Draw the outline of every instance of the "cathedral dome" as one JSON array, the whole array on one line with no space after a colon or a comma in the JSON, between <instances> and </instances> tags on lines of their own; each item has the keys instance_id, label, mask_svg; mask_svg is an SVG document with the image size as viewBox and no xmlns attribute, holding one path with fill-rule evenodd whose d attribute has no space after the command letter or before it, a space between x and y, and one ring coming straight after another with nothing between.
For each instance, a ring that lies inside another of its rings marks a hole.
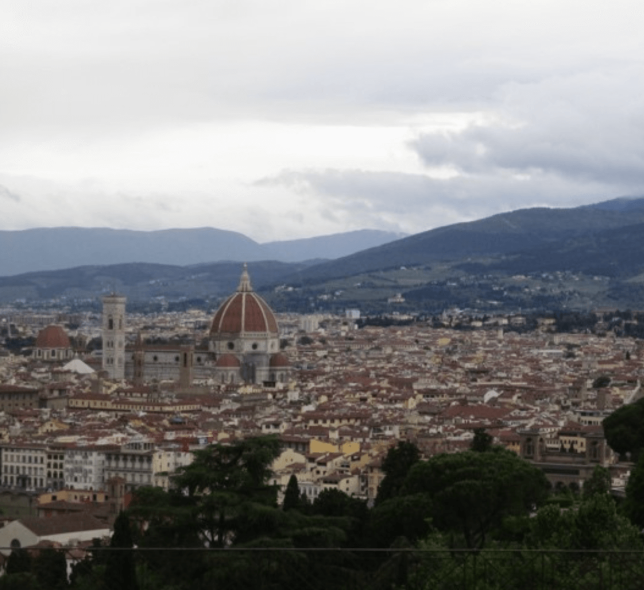
<instances>
[{"instance_id":1,"label":"cathedral dome","mask_svg":"<svg viewBox=\"0 0 644 590\"><path fill-rule=\"evenodd\" d=\"M271 356L269 366L272 368L281 368L290 367L290 363L287 356L282 353L278 353Z\"/></svg>"},{"instance_id":2,"label":"cathedral dome","mask_svg":"<svg viewBox=\"0 0 644 590\"><path fill-rule=\"evenodd\" d=\"M237 357L232 354L224 354L217 359L216 363L216 367L221 368L239 368L241 365L241 363Z\"/></svg>"},{"instance_id":3,"label":"cathedral dome","mask_svg":"<svg viewBox=\"0 0 644 590\"><path fill-rule=\"evenodd\" d=\"M252 290L246 266L244 267L239 286L236 292L223 303L215 315L210 330L211 337L260 334L275 336L279 334L278 325L274 315L267 303Z\"/></svg>"},{"instance_id":4,"label":"cathedral dome","mask_svg":"<svg viewBox=\"0 0 644 590\"><path fill-rule=\"evenodd\" d=\"M62 327L58 325L49 325L40 331L36 339L35 348L42 349L67 349L72 347L68 336Z\"/></svg>"}]
</instances>

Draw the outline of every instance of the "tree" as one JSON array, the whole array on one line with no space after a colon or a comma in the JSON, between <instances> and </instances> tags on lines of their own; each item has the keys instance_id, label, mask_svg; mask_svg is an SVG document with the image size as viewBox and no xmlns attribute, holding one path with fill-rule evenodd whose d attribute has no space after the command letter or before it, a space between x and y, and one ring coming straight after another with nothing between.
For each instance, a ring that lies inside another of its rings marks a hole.
<instances>
[{"instance_id":1,"label":"tree","mask_svg":"<svg viewBox=\"0 0 644 590\"><path fill-rule=\"evenodd\" d=\"M482 548L489 533L500 526L506 516L525 514L545 500L550 486L541 471L511 452L501 448L494 448L489 452L481 453L470 451L453 454L442 454L413 466L400 491L405 494L427 494L432 502L431 521L440 530L460 534L467 548Z\"/></svg>"},{"instance_id":2,"label":"tree","mask_svg":"<svg viewBox=\"0 0 644 590\"><path fill-rule=\"evenodd\" d=\"M328 525L341 528L346 533L346 546L357 547L363 546L366 526L369 518L369 512L366 501L348 496L345 492L335 489L325 489L317 496L309 509L310 515L326 517Z\"/></svg>"},{"instance_id":3,"label":"tree","mask_svg":"<svg viewBox=\"0 0 644 590\"><path fill-rule=\"evenodd\" d=\"M114 526L114 531L110 543L109 550L106 550L105 587L111 590L137 590L138 586L136 578L136 571L133 550L133 541L129 517L126 512L120 512L115 521Z\"/></svg>"},{"instance_id":4,"label":"tree","mask_svg":"<svg viewBox=\"0 0 644 590\"><path fill-rule=\"evenodd\" d=\"M642 454L639 459L634 469L632 470L625 489L626 495L626 500L624 504L624 511L633 523L641 529L644 529L644 454Z\"/></svg>"},{"instance_id":5,"label":"tree","mask_svg":"<svg viewBox=\"0 0 644 590\"><path fill-rule=\"evenodd\" d=\"M484 428L476 428L474 431L474 437L472 441L470 446L470 450L477 452L487 452L492 448L493 438L490 434L488 434Z\"/></svg>"},{"instance_id":6,"label":"tree","mask_svg":"<svg viewBox=\"0 0 644 590\"><path fill-rule=\"evenodd\" d=\"M607 441L611 448L621 455L625 455L629 452L635 462L642 448L644 448L644 408L644 398L634 403L623 406L615 411L603 420L602 424Z\"/></svg>"},{"instance_id":7,"label":"tree","mask_svg":"<svg viewBox=\"0 0 644 590\"><path fill-rule=\"evenodd\" d=\"M55 590L59 590L68 587L67 574L67 563L64 553L60 550L47 548L40 551L33 561L33 571L39 584L44 588Z\"/></svg>"},{"instance_id":8,"label":"tree","mask_svg":"<svg viewBox=\"0 0 644 590\"><path fill-rule=\"evenodd\" d=\"M399 543L415 543L419 540L426 537L431 531L429 519L432 513L432 502L430 497L423 492L418 494L399 496L384 501L374 507L371 514L369 530L372 544L379 548L388 548Z\"/></svg>"},{"instance_id":9,"label":"tree","mask_svg":"<svg viewBox=\"0 0 644 590\"><path fill-rule=\"evenodd\" d=\"M12 549L7 562L6 571L7 574L11 574L29 572L31 571L31 555L23 548L18 547Z\"/></svg>"},{"instance_id":10,"label":"tree","mask_svg":"<svg viewBox=\"0 0 644 590\"><path fill-rule=\"evenodd\" d=\"M592 386L595 389L605 388L606 387L610 384L611 380L610 376L606 375L601 375L594 380Z\"/></svg>"},{"instance_id":11,"label":"tree","mask_svg":"<svg viewBox=\"0 0 644 590\"><path fill-rule=\"evenodd\" d=\"M266 484L271 474L271 464L280 452L279 440L274 436L245 439L230 445L214 445L196 452L194 461L183 469L174 479L174 484L181 494L175 498L175 503L182 503L190 510L192 525L202 539L211 546L223 547L228 542L241 540L257 534L263 518L266 514L262 507L277 507L277 487Z\"/></svg>"},{"instance_id":12,"label":"tree","mask_svg":"<svg viewBox=\"0 0 644 590\"><path fill-rule=\"evenodd\" d=\"M629 521L617 512L614 500L607 494L596 494L582 500L580 504L569 509L562 510L559 506L552 504L543 507L529 520L530 530L526 541L529 547L541 549L584 550L627 550L636 549L642 546L641 540L637 530Z\"/></svg>"},{"instance_id":13,"label":"tree","mask_svg":"<svg viewBox=\"0 0 644 590\"><path fill-rule=\"evenodd\" d=\"M583 498L589 498L596 494L604 495L609 493L611 489L611 478L609 470L600 465L596 465L590 478L584 483L583 490Z\"/></svg>"},{"instance_id":14,"label":"tree","mask_svg":"<svg viewBox=\"0 0 644 590\"><path fill-rule=\"evenodd\" d=\"M420 460L420 451L416 445L407 441L399 441L396 447L390 448L381 466L385 476L380 485L375 503L378 504L397 495L411 467Z\"/></svg>"},{"instance_id":15,"label":"tree","mask_svg":"<svg viewBox=\"0 0 644 590\"><path fill-rule=\"evenodd\" d=\"M294 509L299 509L301 503L300 492L298 483L297 479L295 475L291 475L285 491L283 503L283 510L286 511Z\"/></svg>"}]
</instances>

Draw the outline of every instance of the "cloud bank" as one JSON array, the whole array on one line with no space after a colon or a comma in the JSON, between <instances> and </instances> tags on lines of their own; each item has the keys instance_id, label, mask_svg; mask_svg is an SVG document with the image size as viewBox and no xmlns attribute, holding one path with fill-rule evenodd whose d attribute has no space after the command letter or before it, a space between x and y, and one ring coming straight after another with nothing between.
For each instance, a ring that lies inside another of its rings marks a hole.
<instances>
[{"instance_id":1,"label":"cloud bank","mask_svg":"<svg viewBox=\"0 0 644 590\"><path fill-rule=\"evenodd\" d=\"M3 8L0 37L6 59L0 62L3 90L0 102L0 198L3 207L2 230L51 225L109 226L148 229L209 225L240 231L261 241L373 227L410 233L525 206L572 206L620 196L644 194L644 104L640 99L644 83L644 40L638 3L626 0L609 5L598 0L530 3L500 0L478 4L463 0L403 0L395 4L361 1L320 3L244 0L233 3L136 0L95 3L73 0L20 2L9 0Z\"/></svg>"}]
</instances>

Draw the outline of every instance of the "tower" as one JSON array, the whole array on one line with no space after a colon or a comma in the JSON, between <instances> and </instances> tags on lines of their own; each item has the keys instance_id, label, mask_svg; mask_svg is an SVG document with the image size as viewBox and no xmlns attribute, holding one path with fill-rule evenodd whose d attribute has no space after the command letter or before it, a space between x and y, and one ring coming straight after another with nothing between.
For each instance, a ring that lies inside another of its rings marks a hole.
<instances>
[{"instance_id":1,"label":"tower","mask_svg":"<svg viewBox=\"0 0 644 590\"><path fill-rule=\"evenodd\" d=\"M180 363L179 386L184 389L191 387L193 379L194 357L194 346L190 345L184 345L180 347Z\"/></svg>"},{"instance_id":2,"label":"tower","mask_svg":"<svg viewBox=\"0 0 644 590\"><path fill-rule=\"evenodd\" d=\"M108 373L109 378L117 380L124 379L125 371L125 311L126 297L118 295L114 293L102 298L103 308L102 331L103 346L102 365L103 370Z\"/></svg>"},{"instance_id":3,"label":"tower","mask_svg":"<svg viewBox=\"0 0 644 590\"><path fill-rule=\"evenodd\" d=\"M134 360L133 375L133 382L135 386L139 387L143 386L144 382L145 358L145 349L141 333L139 331L134 349L133 360Z\"/></svg>"}]
</instances>

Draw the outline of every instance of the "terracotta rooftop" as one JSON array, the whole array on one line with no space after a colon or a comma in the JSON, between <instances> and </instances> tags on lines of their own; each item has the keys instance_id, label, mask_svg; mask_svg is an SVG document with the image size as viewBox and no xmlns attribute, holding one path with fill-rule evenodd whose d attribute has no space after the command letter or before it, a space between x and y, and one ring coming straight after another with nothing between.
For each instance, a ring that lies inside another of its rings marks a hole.
<instances>
[{"instance_id":1,"label":"terracotta rooftop","mask_svg":"<svg viewBox=\"0 0 644 590\"><path fill-rule=\"evenodd\" d=\"M36 339L35 348L42 348L46 349L57 348L70 348L71 344L69 338L63 328L58 325L49 325L40 331Z\"/></svg>"}]
</instances>

